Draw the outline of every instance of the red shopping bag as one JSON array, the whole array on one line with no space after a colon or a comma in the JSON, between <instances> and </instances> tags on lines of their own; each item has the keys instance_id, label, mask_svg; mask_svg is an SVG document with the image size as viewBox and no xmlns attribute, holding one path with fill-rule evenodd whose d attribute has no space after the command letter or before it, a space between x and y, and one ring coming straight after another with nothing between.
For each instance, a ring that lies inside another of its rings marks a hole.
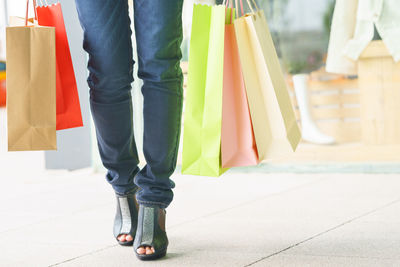
<instances>
[{"instance_id":1,"label":"red shopping bag","mask_svg":"<svg viewBox=\"0 0 400 267\"><path fill-rule=\"evenodd\" d=\"M56 129L59 130L83 126L82 118L77 87L68 41L61 7L60 3L50 5L38 6L37 7L38 24L42 26L46 26L55 27L56 37L56 96L57 120Z\"/></svg>"}]
</instances>

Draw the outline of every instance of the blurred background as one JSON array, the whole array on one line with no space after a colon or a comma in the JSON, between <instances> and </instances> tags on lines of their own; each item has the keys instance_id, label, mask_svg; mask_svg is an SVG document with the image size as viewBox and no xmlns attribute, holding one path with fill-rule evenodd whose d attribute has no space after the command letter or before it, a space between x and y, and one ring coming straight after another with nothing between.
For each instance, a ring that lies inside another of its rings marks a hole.
<instances>
[{"instance_id":1,"label":"blurred background","mask_svg":"<svg viewBox=\"0 0 400 267\"><path fill-rule=\"evenodd\" d=\"M399 81L394 74L398 72L399 67L381 46L383 52L372 57L360 57L357 63L362 66L356 75L331 74L325 70L332 19L335 5L335 0L257 0L259 7L263 9L267 17L285 76L299 124L303 129L303 140L297 152L284 158L271 160L262 164L265 172L396 172L400 170L398 166L400 148L399 144L400 122L396 115L398 98ZM84 117L85 127L58 132L58 151L13 153L6 153L6 137L5 86L6 72L5 39L4 29L7 23L7 16L24 16L25 8L25 1L0 0L0 56L1 62L0 66L1 144L0 160L6 163L10 158L27 156L41 161L40 166L47 169L63 169L72 170L89 167L98 170L104 171L100 162L88 107L88 89L86 83L86 55L81 48L82 35L73 1L61 1L63 9L79 90ZM141 82L137 77L133 85L133 100L135 104L135 131L139 152L142 147L142 97L140 91ZM184 4L184 32L182 67L187 81L188 49L193 1L186 0ZM376 88L376 92L386 92L380 95L367 88ZM362 111L373 108L374 114ZM213 4L212 0L198 2ZM385 64L385 69L377 68ZM362 86L368 87L363 90Z\"/></svg>"}]
</instances>

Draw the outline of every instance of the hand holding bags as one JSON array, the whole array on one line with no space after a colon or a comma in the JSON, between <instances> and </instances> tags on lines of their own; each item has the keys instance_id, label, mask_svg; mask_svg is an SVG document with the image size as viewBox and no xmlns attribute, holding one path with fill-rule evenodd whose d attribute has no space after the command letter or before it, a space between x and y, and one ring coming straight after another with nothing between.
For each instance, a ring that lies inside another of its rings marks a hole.
<instances>
[{"instance_id":1,"label":"hand holding bags","mask_svg":"<svg viewBox=\"0 0 400 267\"><path fill-rule=\"evenodd\" d=\"M21 27L9 27L6 29L7 43L7 107L8 129L8 151L33 150L56 150L56 117L55 88L56 84L55 77L55 29L50 27L27 26L28 22L28 11L25 20L25 26ZM30 4L27 0L27 6Z\"/></svg>"},{"instance_id":2,"label":"hand holding bags","mask_svg":"<svg viewBox=\"0 0 400 267\"><path fill-rule=\"evenodd\" d=\"M250 109L257 146L259 158L261 160L272 158L281 157L295 150L301 138L301 134L296 121L292 105L289 96L276 52L263 11L259 10L254 0L252 1L256 10L254 13L252 5L247 1L252 10L251 14L237 19L234 21L240 56Z\"/></svg>"},{"instance_id":3,"label":"hand holding bags","mask_svg":"<svg viewBox=\"0 0 400 267\"><path fill-rule=\"evenodd\" d=\"M38 6L37 9L38 23L42 26L48 26L55 27L56 41L56 90L57 122L56 129L59 130L83 126L82 118L77 87L70 51L60 2L55 4Z\"/></svg>"}]
</instances>

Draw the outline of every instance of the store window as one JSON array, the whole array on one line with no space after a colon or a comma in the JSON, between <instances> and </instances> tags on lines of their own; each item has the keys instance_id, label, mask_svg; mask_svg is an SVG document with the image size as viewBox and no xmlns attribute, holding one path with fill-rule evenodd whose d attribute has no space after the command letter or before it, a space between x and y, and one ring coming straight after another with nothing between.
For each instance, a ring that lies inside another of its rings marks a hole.
<instances>
[{"instance_id":1,"label":"store window","mask_svg":"<svg viewBox=\"0 0 400 267\"><path fill-rule=\"evenodd\" d=\"M337 34L332 38L331 32L336 0L257 0L258 5L264 10L280 60L297 118L303 132L303 139L296 153L285 158L268 162L268 166L284 170L335 171L388 171L398 169L397 164L400 158L399 134L400 136L400 111L396 103L400 103L400 64L396 62L384 41L381 40L378 30L391 25L377 26L381 17L382 25L389 14L399 20L400 16L386 11L390 10L390 1L379 1L383 6L374 20L378 23L371 22L374 37L366 45L356 59L350 60L353 71L333 71L326 68L327 60L342 56L342 54L328 53L330 46L338 50L336 43L338 38L344 38L345 32L351 32L353 36L347 36L346 42L353 38L357 22L358 3L367 1L340 1L349 8L339 8L335 27ZM364 14L375 14L374 6L363 5ZM184 53L184 61L187 61L187 39L183 43ZM341 22L339 17L348 19ZM356 50L361 46L355 43ZM391 17L392 22L396 19Z\"/></svg>"}]
</instances>

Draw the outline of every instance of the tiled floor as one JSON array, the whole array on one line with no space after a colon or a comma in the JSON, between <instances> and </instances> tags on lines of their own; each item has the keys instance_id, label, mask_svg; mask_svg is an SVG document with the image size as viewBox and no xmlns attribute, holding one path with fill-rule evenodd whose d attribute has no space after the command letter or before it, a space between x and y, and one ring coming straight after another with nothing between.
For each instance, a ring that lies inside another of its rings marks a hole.
<instances>
[{"instance_id":1,"label":"tiled floor","mask_svg":"<svg viewBox=\"0 0 400 267\"><path fill-rule=\"evenodd\" d=\"M115 206L113 193L102 174L95 174L89 169L72 172L62 171L43 171L43 152L5 153L4 130L1 128L0 159L2 185L0 191L0 266L179 266L390 266L400 266L400 175L336 174L275 174L228 172L219 178L183 176L178 172L172 177L176 183L175 200L168 209L167 226L170 243L167 257L156 262L144 263L136 259L131 248L117 245L112 235L112 226Z\"/></svg>"}]
</instances>

